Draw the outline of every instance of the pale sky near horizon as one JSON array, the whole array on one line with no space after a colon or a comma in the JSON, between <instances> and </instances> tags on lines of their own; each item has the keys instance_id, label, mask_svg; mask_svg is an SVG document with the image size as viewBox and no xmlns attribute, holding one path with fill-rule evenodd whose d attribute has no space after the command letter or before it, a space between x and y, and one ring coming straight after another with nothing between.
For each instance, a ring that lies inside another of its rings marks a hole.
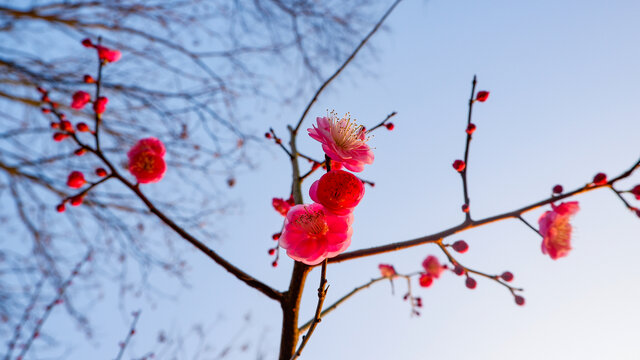
<instances>
[{"instance_id":1,"label":"pale sky near horizon","mask_svg":"<svg viewBox=\"0 0 640 360\"><path fill-rule=\"evenodd\" d=\"M482 218L507 211L547 198L553 185L560 183L569 191L585 185L600 170L615 177L638 160L640 127L638 102L640 98L640 1L486 1L404 0L387 20L388 31L374 35L375 56L344 72L321 97L302 128L309 127L314 116L326 114L326 109L349 113L366 125L375 124L394 110L395 131L380 129L370 141L377 159L361 175L375 183L356 210L351 250L427 235L462 222L462 184L450 163L463 156L468 95L473 74L478 76L478 89L492 91L488 101L474 107L474 122L478 127L471 145L469 180L474 218ZM466 239L471 250L457 259L470 267L495 274L510 269L515 275L514 284L525 288L526 306L516 306L510 293L498 284L479 278L476 290L467 290L463 279L447 272L428 289L413 289L425 304L420 317L410 317L410 307L401 299L406 285L397 280L393 296L387 281L362 292L321 321L301 359L449 359L499 360L514 359L597 359L636 360L640 358L640 266L640 219L629 212L615 195L605 189L576 197L582 208L574 219L574 249L568 257L554 261L540 252L540 236L513 219L470 230L448 240ZM131 309L144 308L130 354L138 356L154 348L159 328L186 333L192 323L200 321L211 327L210 341L222 348L241 330L237 344L251 343L251 353L230 352L229 359L255 359L256 346L267 360L277 359L281 316L279 305L243 285L185 243L183 251L190 251L189 288L164 289L173 296L148 307L146 302L126 305ZM279 268L273 269L266 253L283 219L270 206L272 196L285 196L289 187L290 165L278 150L266 144L257 169L239 176L232 193L242 201L241 213L223 218L224 240L210 244L222 255L281 291L287 286L292 264L283 252ZM378 275L378 263L391 263L402 273L417 271L428 253L446 259L436 247L428 245L328 267L328 304ZM90 313L99 330L94 339L86 342L71 325L52 318L45 330L69 335L77 345L69 359L111 358L130 321L118 312L118 294L108 294ZM251 124L259 135L272 125L280 133L300 115L301 106L276 110L264 118L277 121ZM311 272L303 300L301 322L313 315L319 273ZM321 157L320 145L303 135L298 143L303 152ZM527 214L526 219L535 225L544 208ZM640 182L639 174L624 182L623 190ZM242 330L242 320L247 312L252 316L249 328ZM186 348L184 359L195 350ZM161 274L150 280L162 282Z\"/></svg>"}]
</instances>

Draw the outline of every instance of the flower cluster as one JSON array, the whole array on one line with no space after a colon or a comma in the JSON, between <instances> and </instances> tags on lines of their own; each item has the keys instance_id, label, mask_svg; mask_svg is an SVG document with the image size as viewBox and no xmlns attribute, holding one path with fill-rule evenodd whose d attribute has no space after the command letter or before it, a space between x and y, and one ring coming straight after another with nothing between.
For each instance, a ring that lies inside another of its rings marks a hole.
<instances>
[{"instance_id":1,"label":"flower cluster","mask_svg":"<svg viewBox=\"0 0 640 360\"><path fill-rule=\"evenodd\" d=\"M342 166L350 171L361 172L366 164L372 164L374 157L372 151L366 143L366 130L356 124L347 116L339 120L333 112L329 117L317 118L317 126L307 130L311 137L320 142L325 153L330 170L312 184L309 194L314 203L309 205L296 205L287 210L282 233L279 237L279 245L287 251L287 255L293 259L309 265L316 265L328 258L334 257L347 249L351 242L353 215L353 211L364 196L364 182L350 172L341 170ZM273 205L282 215L289 204L274 198Z\"/></svg>"}]
</instances>

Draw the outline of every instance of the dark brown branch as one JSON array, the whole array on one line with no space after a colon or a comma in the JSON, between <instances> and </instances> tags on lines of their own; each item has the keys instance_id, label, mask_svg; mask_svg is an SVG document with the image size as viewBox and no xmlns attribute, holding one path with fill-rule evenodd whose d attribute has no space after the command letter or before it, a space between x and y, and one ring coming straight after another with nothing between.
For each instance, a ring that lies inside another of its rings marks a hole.
<instances>
[{"instance_id":1,"label":"dark brown branch","mask_svg":"<svg viewBox=\"0 0 640 360\"><path fill-rule=\"evenodd\" d=\"M471 221L471 215L470 200L468 192L467 172L469 167L468 160L469 155L470 143L472 138L472 134L468 131L467 132L466 143L465 147L464 160L465 168L460 173L463 182L464 202L468 206L468 210L465 213L466 221ZM467 129L468 129L471 123L473 105L474 103L475 87L476 89L477 79L474 74L472 85L471 93L468 106L468 110Z\"/></svg>"},{"instance_id":2,"label":"dark brown branch","mask_svg":"<svg viewBox=\"0 0 640 360\"><path fill-rule=\"evenodd\" d=\"M333 263L390 252L396 251L428 243L438 242L438 240L463 231L495 222L511 218L517 218L525 213L557 201L577 195L605 187L610 187L620 180L629 177L640 165L640 160L622 174L611 180L606 184L598 186L588 184L583 187L567 193L557 196L553 196L529 205L504 213L478 220L465 221L461 224L439 232L410 240L402 241L380 246L348 252L339 255L333 258L329 259L329 263Z\"/></svg>"}]
</instances>

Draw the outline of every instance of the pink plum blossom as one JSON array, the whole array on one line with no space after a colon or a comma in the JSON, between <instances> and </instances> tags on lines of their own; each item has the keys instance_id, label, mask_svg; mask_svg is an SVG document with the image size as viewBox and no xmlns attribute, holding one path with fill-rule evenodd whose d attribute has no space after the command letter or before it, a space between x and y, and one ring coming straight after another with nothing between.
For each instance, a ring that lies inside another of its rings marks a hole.
<instances>
[{"instance_id":1,"label":"pink plum blossom","mask_svg":"<svg viewBox=\"0 0 640 360\"><path fill-rule=\"evenodd\" d=\"M351 241L353 216L350 212L346 215L337 215L327 210L320 204L313 204L309 205L297 205L292 207L287 214L284 224L284 229L279 239L279 245L287 251L287 255L296 261L300 261L308 265L315 265L327 258L334 257L347 249Z\"/></svg>"},{"instance_id":2,"label":"pink plum blossom","mask_svg":"<svg viewBox=\"0 0 640 360\"><path fill-rule=\"evenodd\" d=\"M121 57L122 55L120 51L111 49L100 45L96 45L96 50L97 48L99 58L108 62L114 62L118 61Z\"/></svg>"},{"instance_id":3,"label":"pink plum blossom","mask_svg":"<svg viewBox=\"0 0 640 360\"><path fill-rule=\"evenodd\" d=\"M440 264L439 260L434 256L430 255L423 261L422 265L425 270L426 274L436 279L440 277L441 273L444 271L444 267Z\"/></svg>"},{"instance_id":4,"label":"pink plum blossom","mask_svg":"<svg viewBox=\"0 0 640 360\"><path fill-rule=\"evenodd\" d=\"M72 99L71 108L78 110L83 108L85 105L91 101L91 95L86 92L82 91L78 91L73 94Z\"/></svg>"},{"instance_id":5,"label":"pink plum blossom","mask_svg":"<svg viewBox=\"0 0 640 360\"><path fill-rule=\"evenodd\" d=\"M544 212L539 220L539 231L543 239L541 246L543 254L548 254L551 258L555 260L561 257L567 256L571 248L571 242L572 227L569 221L570 217L576 214L579 209L579 202L567 202L556 206L552 204L552 210Z\"/></svg>"},{"instance_id":6,"label":"pink plum blossom","mask_svg":"<svg viewBox=\"0 0 640 360\"><path fill-rule=\"evenodd\" d=\"M364 165L373 163L374 155L367 143L366 130L361 126L356 125L348 115L340 119L333 112L327 117L317 117L317 124L308 130L310 136L314 139L322 143L322 147L327 156L333 160L343 163L344 167L351 171L358 172L364 170Z\"/></svg>"},{"instance_id":7,"label":"pink plum blossom","mask_svg":"<svg viewBox=\"0 0 640 360\"><path fill-rule=\"evenodd\" d=\"M127 155L130 159L134 155L139 152L146 151L151 151L158 155L162 157L165 155L166 151L164 144L158 139L154 137L148 137L150 138L145 138L138 141L130 150Z\"/></svg>"},{"instance_id":8,"label":"pink plum blossom","mask_svg":"<svg viewBox=\"0 0 640 360\"><path fill-rule=\"evenodd\" d=\"M146 138L138 141L130 150L127 154L129 161L129 170L139 183L152 183L160 181L163 177L166 170L166 164L163 157L165 153L165 148L162 142L155 138Z\"/></svg>"},{"instance_id":9,"label":"pink plum blossom","mask_svg":"<svg viewBox=\"0 0 640 360\"><path fill-rule=\"evenodd\" d=\"M395 277L397 273L392 265L384 264L379 264L378 266L382 277L390 278Z\"/></svg>"},{"instance_id":10,"label":"pink plum blossom","mask_svg":"<svg viewBox=\"0 0 640 360\"><path fill-rule=\"evenodd\" d=\"M314 202L322 204L325 208L337 214L345 215L352 211L355 206L359 203L364 195L364 185L361 180L351 173L341 170L333 170L326 173L318 180L312 184L309 194L311 198Z\"/></svg>"}]
</instances>

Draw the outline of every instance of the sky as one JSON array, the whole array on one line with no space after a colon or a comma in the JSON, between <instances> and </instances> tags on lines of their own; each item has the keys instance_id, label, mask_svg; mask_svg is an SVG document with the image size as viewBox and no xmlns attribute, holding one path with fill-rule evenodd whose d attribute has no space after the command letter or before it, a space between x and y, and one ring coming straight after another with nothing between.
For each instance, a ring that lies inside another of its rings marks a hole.
<instances>
[{"instance_id":1,"label":"sky","mask_svg":"<svg viewBox=\"0 0 640 360\"><path fill-rule=\"evenodd\" d=\"M302 128L310 127L312 119L334 109L339 113L349 112L364 125L373 125L395 110L394 131L380 129L370 141L377 159L361 175L375 183L356 210L351 250L415 238L454 226L461 222L462 187L458 174L450 167L453 160L463 157L468 96L473 75L478 75L478 89L492 92L487 102L475 105L473 122L478 126L471 147L468 175L473 214L476 219L512 210L548 197L554 184L561 184L569 191L583 186L601 171L612 177L623 172L638 160L640 54L638 46L640 3L633 1L405 1L388 17L387 30L372 37L375 53L365 53L323 93ZM410 306L401 299L407 285L397 280L394 295L387 281L363 291L321 321L303 354L302 359L524 359L639 359L640 351L638 268L640 221L606 188L576 197L582 208L574 219L573 249L569 256L555 261L540 253L540 236L513 219L467 231L444 241L466 240L471 250L457 258L467 266L494 274L510 269L515 275L514 284L525 289L526 306L519 307L505 288L481 278L475 291L465 288L463 279L447 272L428 289L413 288L424 304L421 317L410 317ZM68 358L109 358L128 329L128 310L143 309L129 358L155 348L159 329L186 334L193 323L203 321L216 350L230 343L251 345L249 352L231 351L228 359L277 358L281 315L279 305L240 283L187 244L180 250L189 254L188 287L162 289L172 295L155 301L152 307L142 300L119 309L118 294L108 294L90 310L98 332L89 342L54 314L46 329L67 336L78 344ZM223 256L278 289L286 289L293 263L283 252L278 268L273 269L267 251L274 243L269 237L280 228L282 219L270 206L271 197L286 197L291 182L287 158L267 142L256 156L258 168L240 175L232 193L242 205L235 215L222 218L223 237L210 245ZM436 246L424 246L329 266L327 276L330 287L325 304L330 304L350 290L378 276L377 264L393 264L400 273L415 272L429 253L446 260ZM292 106L274 109L251 125L259 135L271 126L281 134L296 120L311 93ZM313 315L319 272L311 272L302 302L301 323ZM298 141L302 152L321 158L321 147L304 135ZM188 359L198 346L193 338L187 338L183 358ZM533 225L546 208L524 215ZM640 182L639 175L620 184L625 190Z\"/></svg>"}]
</instances>

